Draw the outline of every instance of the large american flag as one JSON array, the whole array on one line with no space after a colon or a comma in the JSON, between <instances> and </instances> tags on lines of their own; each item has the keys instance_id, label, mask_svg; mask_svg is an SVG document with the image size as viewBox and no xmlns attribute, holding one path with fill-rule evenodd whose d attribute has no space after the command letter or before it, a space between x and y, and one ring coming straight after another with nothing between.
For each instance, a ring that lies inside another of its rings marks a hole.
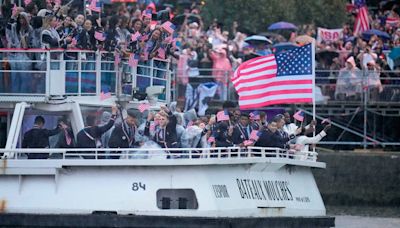
<instances>
[{"instance_id":1,"label":"large american flag","mask_svg":"<svg viewBox=\"0 0 400 228\"><path fill-rule=\"evenodd\" d=\"M354 4L358 11L355 21L354 28L353 30L355 35L358 35L363 32L369 30L370 26L369 24L368 9L366 5L365 0L354 0Z\"/></svg>"},{"instance_id":2,"label":"large american flag","mask_svg":"<svg viewBox=\"0 0 400 228\"><path fill-rule=\"evenodd\" d=\"M239 105L241 109L253 109L275 104L304 103L313 101L314 69L314 44L310 44L275 55L273 54L252 59L241 64L235 72L232 78L232 82L239 96Z\"/></svg>"}]
</instances>

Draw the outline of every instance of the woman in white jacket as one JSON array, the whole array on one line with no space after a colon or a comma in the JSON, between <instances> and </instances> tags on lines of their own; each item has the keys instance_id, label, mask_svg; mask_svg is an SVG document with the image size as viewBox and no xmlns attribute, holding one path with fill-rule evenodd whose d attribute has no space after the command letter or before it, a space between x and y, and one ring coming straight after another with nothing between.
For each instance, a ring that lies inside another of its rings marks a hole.
<instances>
[{"instance_id":1,"label":"woman in white jacket","mask_svg":"<svg viewBox=\"0 0 400 228\"><path fill-rule=\"evenodd\" d=\"M330 129L331 125L330 123L325 126L323 130L313 137L307 137L305 134L305 128L303 128L301 133L296 137L295 146L296 151L294 155L295 155L294 158L297 159L304 160L313 159L314 156L309 157L310 153L309 149L309 145L318 143L321 139L327 135L327 131Z\"/></svg>"}]
</instances>

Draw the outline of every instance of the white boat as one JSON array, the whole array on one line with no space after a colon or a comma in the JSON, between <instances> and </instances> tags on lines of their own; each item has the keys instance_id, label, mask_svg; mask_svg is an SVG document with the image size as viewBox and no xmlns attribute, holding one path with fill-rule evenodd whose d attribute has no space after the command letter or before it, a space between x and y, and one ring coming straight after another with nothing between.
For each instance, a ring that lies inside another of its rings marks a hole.
<instances>
[{"instance_id":1,"label":"white boat","mask_svg":"<svg viewBox=\"0 0 400 228\"><path fill-rule=\"evenodd\" d=\"M67 115L71 121L71 125L75 134L84 126L82 112L91 107L109 106L119 96L113 96L106 100L100 101L100 88L96 87L96 93L88 96L70 95L65 92L65 77L58 77L56 82L49 77L56 73L48 68L46 72L46 92L42 95L0 94L1 110L7 112L8 130L6 147L0 151L3 155L0 165L0 227L22 226L95 227L100 226L127 227L262 227L266 226L305 227L334 227L334 218L326 215L326 210L311 170L315 168L325 168L325 163L317 161L317 153L310 152L305 159L287 151L275 148L208 148L202 149L184 148L164 150L160 149L79 149L19 149L25 119L37 113L57 116ZM39 159L31 160L24 158L26 153L49 153L51 159ZM103 159L113 151L121 151L121 159ZM136 69L132 69L129 75L134 88L137 75ZM65 75L65 62L60 58L60 68L57 74ZM136 107L140 102L124 100L126 105ZM169 71L165 80L166 86L170 85ZM86 155L92 155L91 159L78 159ZM98 87L101 83L99 77L96 77ZM151 104L156 108L158 104L152 100ZM102 75L98 70L94 70L97 76ZM169 102L169 95L165 95L167 99L163 102ZM160 80L152 75L151 80ZM49 67L51 59L47 59Z\"/></svg>"}]
</instances>

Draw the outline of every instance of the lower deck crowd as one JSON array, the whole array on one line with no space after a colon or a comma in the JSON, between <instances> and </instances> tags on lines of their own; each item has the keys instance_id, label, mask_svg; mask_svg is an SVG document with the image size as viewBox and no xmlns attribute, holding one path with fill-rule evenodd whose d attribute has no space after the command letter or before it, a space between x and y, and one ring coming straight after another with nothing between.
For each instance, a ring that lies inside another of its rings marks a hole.
<instances>
[{"instance_id":1,"label":"lower deck crowd","mask_svg":"<svg viewBox=\"0 0 400 228\"><path fill-rule=\"evenodd\" d=\"M303 154L303 159L307 159L310 144L315 144L323 138L330 127L329 121L322 122L324 129L314 136L310 136L315 130L316 122L312 121L306 126L303 122L303 113L298 112L294 115L298 124L292 123L292 117L289 112L276 115L267 122L266 113L261 111L246 112L238 110L233 103L228 101L223 104L223 109L215 114L198 117L195 110L181 112L174 102L168 107L163 105L158 112L141 109L142 113L136 109L122 110L116 106L112 106L112 112L102 112L100 123L97 122L98 115L86 115L86 126L74 135L69 121L63 117L59 119L57 127L51 130L44 128L45 120L44 116L36 116L33 128L25 132L22 141L22 148L50 148L49 136L58 135L55 148L140 148L144 149L155 148L161 148L168 153L168 149L175 148L204 148L237 147L243 148L251 146L260 147L272 147L288 150L295 154ZM49 159L49 153L29 153L27 159ZM110 152L114 154L103 158L120 159L122 152ZM86 154L95 152L82 152Z\"/></svg>"}]
</instances>

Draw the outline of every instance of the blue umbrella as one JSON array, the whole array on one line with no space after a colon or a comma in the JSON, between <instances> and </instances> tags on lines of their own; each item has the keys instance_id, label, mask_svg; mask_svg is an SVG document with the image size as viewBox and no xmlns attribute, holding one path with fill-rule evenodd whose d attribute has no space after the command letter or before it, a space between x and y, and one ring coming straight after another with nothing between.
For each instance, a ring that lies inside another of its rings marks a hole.
<instances>
[{"instance_id":1,"label":"blue umbrella","mask_svg":"<svg viewBox=\"0 0 400 228\"><path fill-rule=\"evenodd\" d=\"M294 24L287 22L280 21L282 22L280 22L274 23L269 26L268 29L269 30L288 30L292 29L297 30L297 28Z\"/></svg>"},{"instance_id":2,"label":"blue umbrella","mask_svg":"<svg viewBox=\"0 0 400 228\"><path fill-rule=\"evenodd\" d=\"M385 39L389 39L391 38L389 34L385 32L375 29L371 29L371 30L366 31L362 34L364 38L369 40L373 35L377 35L377 36Z\"/></svg>"},{"instance_id":3,"label":"blue umbrella","mask_svg":"<svg viewBox=\"0 0 400 228\"><path fill-rule=\"evenodd\" d=\"M281 52L291 50L296 48L299 47L299 46L293 43L287 42L281 42L283 43L278 43L273 45L274 50L275 49L274 53L277 54Z\"/></svg>"}]
</instances>

